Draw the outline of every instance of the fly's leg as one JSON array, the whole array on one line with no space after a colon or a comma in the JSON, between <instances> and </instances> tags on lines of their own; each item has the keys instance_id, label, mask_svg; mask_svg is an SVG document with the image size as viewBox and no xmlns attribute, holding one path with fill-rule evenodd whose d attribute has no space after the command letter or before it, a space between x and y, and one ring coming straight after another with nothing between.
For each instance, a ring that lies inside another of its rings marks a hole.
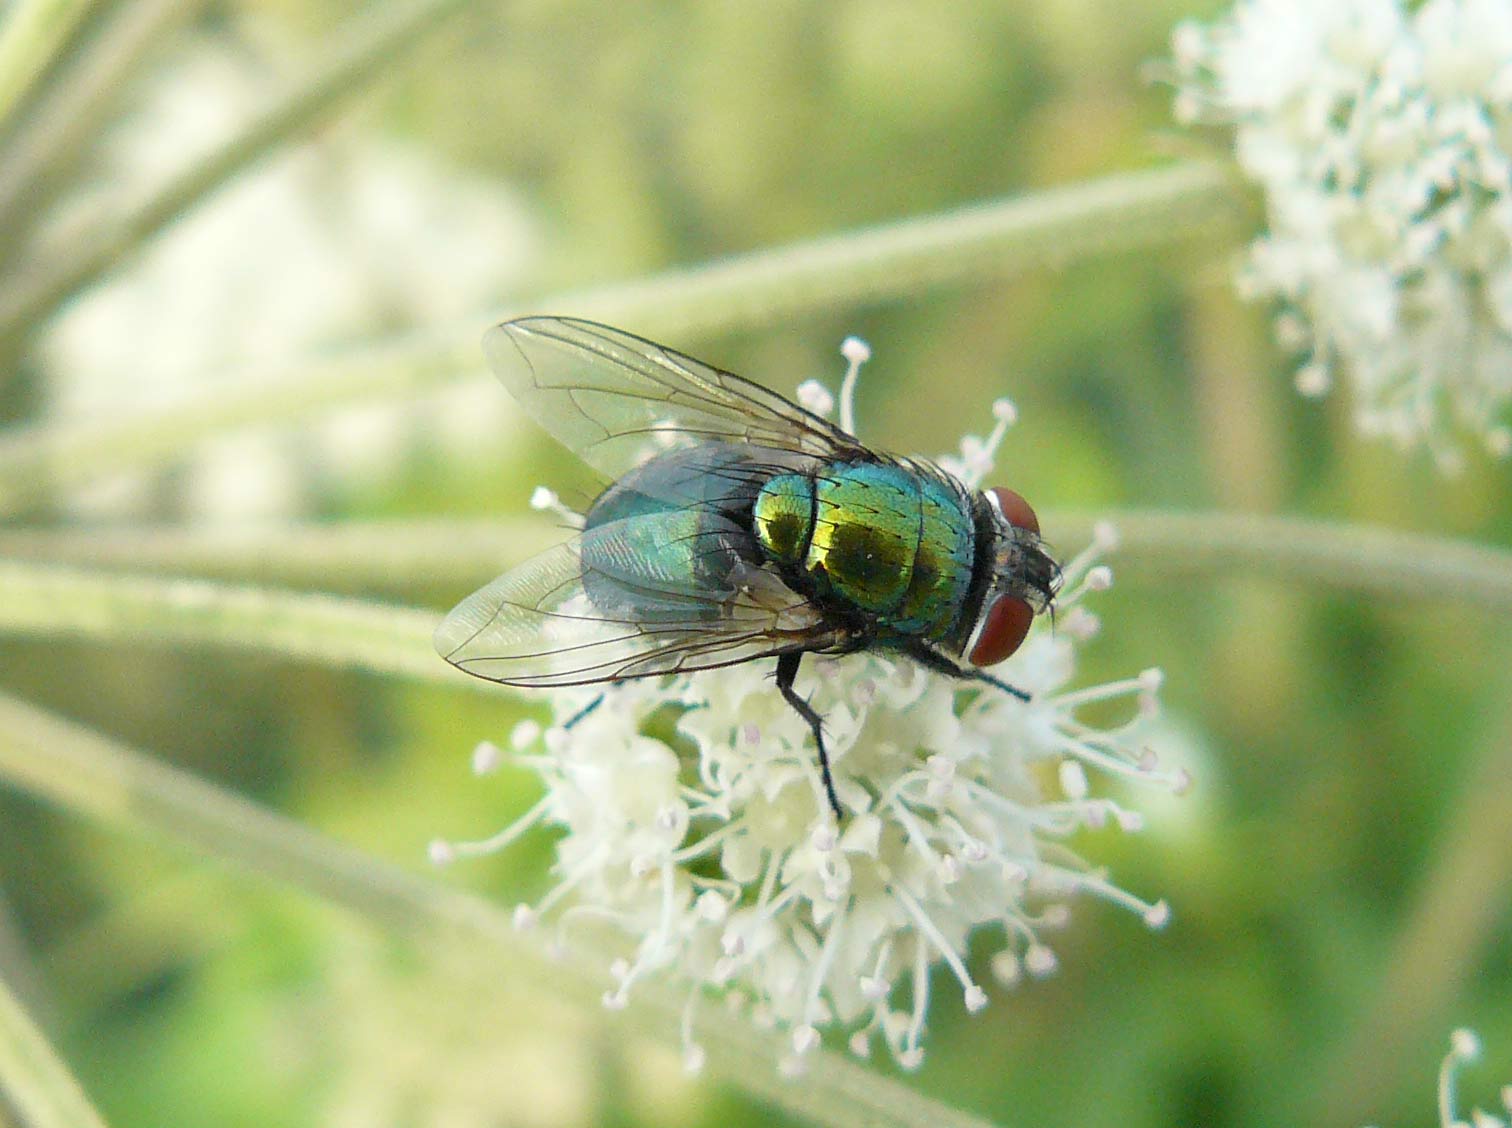
<instances>
[{"instance_id":1,"label":"fly's leg","mask_svg":"<svg viewBox=\"0 0 1512 1128\"><path fill-rule=\"evenodd\" d=\"M972 666L956 663L947 656L922 645L906 648L905 653L920 664L934 671L965 680L977 681L998 688L1025 702L1031 701L1031 694Z\"/></svg>"},{"instance_id":2,"label":"fly's leg","mask_svg":"<svg viewBox=\"0 0 1512 1128\"><path fill-rule=\"evenodd\" d=\"M562 724L561 728L569 731L576 725L596 710L604 701L607 695L607 691L601 692Z\"/></svg>"},{"instance_id":3,"label":"fly's leg","mask_svg":"<svg viewBox=\"0 0 1512 1128\"><path fill-rule=\"evenodd\" d=\"M803 655L802 651L783 653L779 656L776 672L776 684L784 699L809 725L815 738L825 794L838 822L844 818L835 790L829 761L822 734L822 718L806 699L800 696L793 686Z\"/></svg>"}]
</instances>

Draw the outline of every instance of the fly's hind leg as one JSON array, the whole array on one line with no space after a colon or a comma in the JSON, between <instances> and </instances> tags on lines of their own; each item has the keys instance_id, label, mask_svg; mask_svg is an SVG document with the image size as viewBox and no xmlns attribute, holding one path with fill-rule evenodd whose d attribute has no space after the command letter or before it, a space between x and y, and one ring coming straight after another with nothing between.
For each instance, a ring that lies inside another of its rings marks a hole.
<instances>
[{"instance_id":1,"label":"fly's hind leg","mask_svg":"<svg viewBox=\"0 0 1512 1128\"><path fill-rule=\"evenodd\" d=\"M829 761L822 734L823 719L806 699L800 696L793 686L803 655L802 650L779 655L776 673L776 685L787 703L808 723L815 738L824 789L830 806L837 820L844 818L835 790Z\"/></svg>"},{"instance_id":2,"label":"fly's hind leg","mask_svg":"<svg viewBox=\"0 0 1512 1128\"><path fill-rule=\"evenodd\" d=\"M959 679L977 681L1000 689L1025 702L1031 701L1031 694L999 679L975 667L954 662L950 658L923 645L908 647L905 652L908 656L927 668Z\"/></svg>"},{"instance_id":3,"label":"fly's hind leg","mask_svg":"<svg viewBox=\"0 0 1512 1128\"><path fill-rule=\"evenodd\" d=\"M604 701L609 691L605 690L598 694L561 725L561 729L569 731L597 709Z\"/></svg>"}]
</instances>

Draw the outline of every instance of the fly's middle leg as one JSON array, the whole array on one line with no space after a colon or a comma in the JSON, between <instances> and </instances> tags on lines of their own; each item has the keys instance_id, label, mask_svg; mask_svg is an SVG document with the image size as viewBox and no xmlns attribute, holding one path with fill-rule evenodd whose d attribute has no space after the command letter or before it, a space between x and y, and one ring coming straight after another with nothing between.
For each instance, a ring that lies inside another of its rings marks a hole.
<instances>
[{"instance_id":1,"label":"fly's middle leg","mask_svg":"<svg viewBox=\"0 0 1512 1128\"><path fill-rule=\"evenodd\" d=\"M802 651L782 654L778 658L776 677L777 687L786 701L809 725L815 739L826 798L838 822L844 818L835 790L831 769L822 733L823 719L806 699L799 695L793 686L803 655Z\"/></svg>"}]
</instances>

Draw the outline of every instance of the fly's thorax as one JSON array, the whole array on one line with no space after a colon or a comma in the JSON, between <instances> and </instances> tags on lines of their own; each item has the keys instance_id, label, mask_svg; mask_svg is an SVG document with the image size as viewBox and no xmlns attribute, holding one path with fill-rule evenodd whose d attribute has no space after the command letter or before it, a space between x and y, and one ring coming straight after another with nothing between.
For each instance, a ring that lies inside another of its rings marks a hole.
<instances>
[{"instance_id":1,"label":"fly's thorax","mask_svg":"<svg viewBox=\"0 0 1512 1128\"><path fill-rule=\"evenodd\" d=\"M768 480L759 491L752 507L753 528L758 541L769 559L786 566L799 566L807 555L815 518L815 481L805 473L779 474Z\"/></svg>"},{"instance_id":2,"label":"fly's thorax","mask_svg":"<svg viewBox=\"0 0 1512 1128\"><path fill-rule=\"evenodd\" d=\"M1014 491L996 487L982 492L979 508L979 530L990 550L978 558L989 570L971 630L961 650L971 664L980 667L996 665L1021 647L1035 615L1049 608L1060 582L1060 568L1042 546L1037 515L1024 499Z\"/></svg>"},{"instance_id":3,"label":"fly's thorax","mask_svg":"<svg viewBox=\"0 0 1512 1128\"><path fill-rule=\"evenodd\" d=\"M940 641L956 630L971 582L974 559L974 525L969 497L952 483L911 466L878 461L831 463L812 472L780 475L769 480L758 493L752 510L755 534L768 558L787 569L822 603L836 613L861 614L881 635L900 635Z\"/></svg>"}]
</instances>

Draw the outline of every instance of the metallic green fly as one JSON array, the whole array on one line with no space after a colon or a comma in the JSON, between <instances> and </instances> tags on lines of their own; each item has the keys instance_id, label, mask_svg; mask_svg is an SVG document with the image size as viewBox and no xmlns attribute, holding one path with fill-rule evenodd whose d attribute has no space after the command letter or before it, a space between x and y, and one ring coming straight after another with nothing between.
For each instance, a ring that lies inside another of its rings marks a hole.
<instances>
[{"instance_id":1,"label":"metallic green fly","mask_svg":"<svg viewBox=\"0 0 1512 1128\"><path fill-rule=\"evenodd\" d=\"M905 654L931 670L997 687L1026 700L1028 695L983 671L1019 649L1035 614L1051 607L1061 570L1043 548L1035 513L1017 493L999 488L977 491L931 463L874 453L848 432L756 384L620 330L570 318L532 317L500 324L484 340L499 378L540 425L610 480L574 538L504 574L454 608L434 634L438 653L468 674L519 687L556 687L671 674L775 657L777 688L813 731L828 802L840 817L818 712L794 688L802 656L878 649Z\"/></svg>"}]
</instances>

